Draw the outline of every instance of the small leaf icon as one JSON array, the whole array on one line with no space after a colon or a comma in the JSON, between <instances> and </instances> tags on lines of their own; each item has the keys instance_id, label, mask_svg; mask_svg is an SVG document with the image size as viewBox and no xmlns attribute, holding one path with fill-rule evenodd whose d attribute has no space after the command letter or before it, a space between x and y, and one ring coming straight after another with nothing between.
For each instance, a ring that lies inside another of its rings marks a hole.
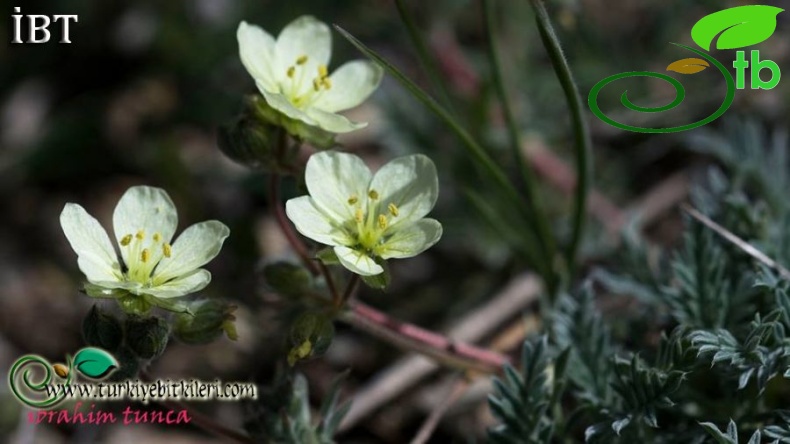
<instances>
[{"instance_id":1,"label":"small leaf icon","mask_svg":"<svg viewBox=\"0 0 790 444\"><path fill-rule=\"evenodd\" d=\"M672 71L677 72L683 74L694 74L700 72L708 67L709 67L709 63L703 59L695 58L685 58L674 62L667 66L667 71Z\"/></svg>"},{"instance_id":2,"label":"small leaf icon","mask_svg":"<svg viewBox=\"0 0 790 444\"><path fill-rule=\"evenodd\" d=\"M58 376L62 378L66 378L68 375L69 371L68 367L63 364L57 363L52 366L54 371Z\"/></svg>"},{"instance_id":3,"label":"small leaf icon","mask_svg":"<svg viewBox=\"0 0 790 444\"><path fill-rule=\"evenodd\" d=\"M74 366L78 371L89 378L98 379L102 378L118 367L118 363L112 355L98 348L88 347L80 350L74 358Z\"/></svg>"},{"instance_id":4,"label":"small leaf icon","mask_svg":"<svg viewBox=\"0 0 790 444\"><path fill-rule=\"evenodd\" d=\"M767 39L774 33L777 23L776 17L783 9L771 6L761 5L748 5L725 9L708 15L699 20L691 30L691 38L702 48L709 51L714 38L719 37L716 43L716 49L732 49L741 48L759 43Z\"/></svg>"}]
</instances>

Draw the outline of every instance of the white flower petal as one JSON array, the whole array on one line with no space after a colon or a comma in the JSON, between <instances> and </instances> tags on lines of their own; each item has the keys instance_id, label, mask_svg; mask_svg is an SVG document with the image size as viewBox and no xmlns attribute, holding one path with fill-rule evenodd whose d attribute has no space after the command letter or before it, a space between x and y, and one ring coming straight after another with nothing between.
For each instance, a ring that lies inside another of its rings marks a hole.
<instances>
[{"instance_id":1,"label":"white flower petal","mask_svg":"<svg viewBox=\"0 0 790 444\"><path fill-rule=\"evenodd\" d=\"M288 217L294 224L299 233L320 243L331 246L351 244L352 240L341 226L333 222L331 218L322 212L315 204L313 200L310 196L303 196L291 199L286 202L286 213Z\"/></svg>"},{"instance_id":2,"label":"white flower petal","mask_svg":"<svg viewBox=\"0 0 790 444\"><path fill-rule=\"evenodd\" d=\"M365 100L378 86L383 76L383 69L374 63L367 61L357 60L346 63L336 70L330 76L332 87L322 93L320 97L312 105L327 112L337 112L355 107Z\"/></svg>"},{"instance_id":3,"label":"white flower petal","mask_svg":"<svg viewBox=\"0 0 790 444\"><path fill-rule=\"evenodd\" d=\"M157 286L171 279L183 276L204 265L213 259L219 252L224 241L230 233L229 228L219 221L213 220L195 224L189 227L176 239L171 248L171 256L162 258L153 274L154 285Z\"/></svg>"},{"instance_id":4,"label":"white flower petal","mask_svg":"<svg viewBox=\"0 0 790 444\"><path fill-rule=\"evenodd\" d=\"M251 25L242 20L237 30L237 38L239 46L239 52L241 60L247 71L256 81L259 86L263 86L266 90L274 92L278 91L277 78L272 71L275 66L275 42L274 38L261 28L255 25Z\"/></svg>"},{"instance_id":5,"label":"white flower petal","mask_svg":"<svg viewBox=\"0 0 790 444\"><path fill-rule=\"evenodd\" d=\"M116 240L120 244L121 239L128 234L134 236L142 230L144 237L140 248L151 248L154 243L153 237L157 232L161 237L160 242L170 242L176 229L178 221L177 213L174 205L168 194L163 189L145 186L136 186L128 189L121 198L115 208L113 216L113 223ZM125 263L129 265L129 247L120 247L122 257Z\"/></svg>"},{"instance_id":6,"label":"white flower petal","mask_svg":"<svg viewBox=\"0 0 790 444\"><path fill-rule=\"evenodd\" d=\"M78 266L90 282L95 283L116 282L122 279L120 263L107 233L95 218L90 215L79 205L72 203L67 203L61 213L60 220L62 228L72 248L78 254Z\"/></svg>"},{"instance_id":7,"label":"white flower petal","mask_svg":"<svg viewBox=\"0 0 790 444\"><path fill-rule=\"evenodd\" d=\"M398 210L398 215L390 219L390 229L395 230L401 223L417 221L428 214L435 204L438 196L438 179L435 164L425 155L411 155L394 159L382 167L373 178L369 189L377 191L380 197L380 212L387 213L387 208L390 203L394 204Z\"/></svg>"},{"instance_id":8,"label":"white flower petal","mask_svg":"<svg viewBox=\"0 0 790 444\"><path fill-rule=\"evenodd\" d=\"M305 84L309 84L312 78L318 74L318 65L328 65L331 54L331 33L329 27L312 16L302 16L289 23L280 33L275 44L275 51L278 63L276 75L280 76L281 81L285 81L287 71L290 66L296 66L296 62L299 57L307 56L307 61L297 69L305 70Z\"/></svg>"},{"instance_id":9,"label":"white flower petal","mask_svg":"<svg viewBox=\"0 0 790 444\"><path fill-rule=\"evenodd\" d=\"M349 270L357 274L364 276L368 276L380 274L385 270L369 256L363 253L348 247L340 246L334 247L334 251L342 265Z\"/></svg>"},{"instance_id":10,"label":"white flower petal","mask_svg":"<svg viewBox=\"0 0 790 444\"><path fill-rule=\"evenodd\" d=\"M203 269L198 269L189 274L170 281L164 284L145 289L144 293L162 299L178 297L194 293L203 289L211 282L211 273Z\"/></svg>"},{"instance_id":11,"label":"white flower petal","mask_svg":"<svg viewBox=\"0 0 790 444\"><path fill-rule=\"evenodd\" d=\"M370 171L360 158L351 154L332 151L324 151L312 155L306 164L305 179L306 185L315 205L338 224L342 224L354 220L356 209L360 208L364 215L366 210L367 192L371 177ZM357 198L357 203L348 203L351 198Z\"/></svg>"},{"instance_id":12,"label":"white flower petal","mask_svg":"<svg viewBox=\"0 0 790 444\"><path fill-rule=\"evenodd\" d=\"M325 111L314 107L309 107L305 109L305 113L315 122L315 125L327 131L335 133L344 133L367 127L367 122L353 122L344 116Z\"/></svg>"},{"instance_id":13,"label":"white flower petal","mask_svg":"<svg viewBox=\"0 0 790 444\"><path fill-rule=\"evenodd\" d=\"M291 119L298 120L312 126L318 126L318 123L310 116L303 111L295 107L284 95L277 93L271 93L265 90L262 85L258 85L259 90L268 104L273 108Z\"/></svg>"},{"instance_id":14,"label":"white flower petal","mask_svg":"<svg viewBox=\"0 0 790 444\"><path fill-rule=\"evenodd\" d=\"M437 220L425 218L418 221L397 231L382 245L376 248L377 254L384 259L397 258L406 258L416 256L434 245L441 238L442 232L442 226Z\"/></svg>"}]
</instances>

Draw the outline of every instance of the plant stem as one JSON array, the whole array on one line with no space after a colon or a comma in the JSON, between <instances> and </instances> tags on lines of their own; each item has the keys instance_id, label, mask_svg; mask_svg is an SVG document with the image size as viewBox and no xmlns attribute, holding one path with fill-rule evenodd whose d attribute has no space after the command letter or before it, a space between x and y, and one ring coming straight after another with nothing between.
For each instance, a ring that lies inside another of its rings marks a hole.
<instances>
[{"instance_id":1,"label":"plant stem","mask_svg":"<svg viewBox=\"0 0 790 444\"><path fill-rule=\"evenodd\" d=\"M346 302L350 300L352 296L355 292L358 287L360 281L360 277L356 274L352 274L351 278L349 280L342 296L339 303L338 308L342 307Z\"/></svg>"},{"instance_id":2,"label":"plant stem","mask_svg":"<svg viewBox=\"0 0 790 444\"><path fill-rule=\"evenodd\" d=\"M538 28L542 40L564 92L571 114L574 132L577 179L577 184L574 204L573 225L571 241L566 252L566 258L569 274L573 275L576 265L576 256L583 236L586 219L586 208L592 174L592 151L589 130L583 115L583 108L577 85L574 80L567 61L563 53L547 12L541 0L530 0L535 11Z\"/></svg>"},{"instance_id":3,"label":"plant stem","mask_svg":"<svg viewBox=\"0 0 790 444\"><path fill-rule=\"evenodd\" d=\"M488 47L489 61L491 68L492 78L504 115L510 141L511 151L521 176L525 192L525 201L529 214L527 218L537 235L537 241L543 252L543 261L549 262L544 265L544 277L547 281L547 286L551 293L556 289L551 262L554 256L554 239L549 227L549 223L544 212L539 210L535 194L535 188L531 172L521 151L522 144L520 134L505 86L501 66L494 35L494 6L492 0L482 0L483 14Z\"/></svg>"},{"instance_id":4,"label":"plant stem","mask_svg":"<svg viewBox=\"0 0 790 444\"><path fill-rule=\"evenodd\" d=\"M283 206L280 202L280 183L281 179L280 175L272 172L269 189L270 195L270 204L272 207L274 215L283 233L290 244L305 266L315 275L321 274L320 268L312 259L308 249L300 240L288 220L284 210Z\"/></svg>"},{"instance_id":5,"label":"plant stem","mask_svg":"<svg viewBox=\"0 0 790 444\"><path fill-rule=\"evenodd\" d=\"M442 82L436 62L436 57L432 57L424 40L421 36L411 16L403 3L403 0L394 0L400 17L406 27L407 31L412 42L416 49L418 57L423 69L428 75L434 87L440 94L446 106L452 110L452 102L449 94L445 86L445 82Z\"/></svg>"},{"instance_id":6,"label":"plant stem","mask_svg":"<svg viewBox=\"0 0 790 444\"><path fill-rule=\"evenodd\" d=\"M333 301L342 301L340 308L345 304L348 309L340 313L340 319L399 347L429 356L446 365L463 369L472 369L489 373L499 373L504 364L510 362L507 356L450 339L440 334L395 319L360 302L349 300L359 283L359 276L354 274L348 283L343 295L338 295L336 288L332 296ZM323 274L329 283L328 269L316 265L307 252L307 248L293 230L285 215L279 202L276 200L271 203L274 207L276 219L286 238L306 266L315 274ZM271 188L273 198L278 198L279 176L273 175Z\"/></svg>"},{"instance_id":7,"label":"plant stem","mask_svg":"<svg viewBox=\"0 0 790 444\"><path fill-rule=\"evenodd\" d=\"M453 340L445 336L393 318L388 315L358 301L349 301L347 305L349 309L342 313L340 319L379 338L399 347L426 355L445 365L468 370L472 369L488 373L500 373L504 364L511 362L507 356L489 350Z\"/></svg>"}]
</instances>

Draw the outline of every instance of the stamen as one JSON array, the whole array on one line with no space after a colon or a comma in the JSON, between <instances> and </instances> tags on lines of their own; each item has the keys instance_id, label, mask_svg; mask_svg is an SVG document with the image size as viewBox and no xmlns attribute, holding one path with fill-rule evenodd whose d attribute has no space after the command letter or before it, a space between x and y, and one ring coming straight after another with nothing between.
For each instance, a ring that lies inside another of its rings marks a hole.
<instances>
[{"instance_id":1,"label":"stamen","mask_svg":"<svg viewBox=\"0 0 790 444\"><path fill-rule=\"evenodd\" d=\"M399 210L397 206L393 203L389 203L388 208L389 212L393 217L397 217L399 213Z\"/></svg>"},{"instance_id":2,"label":"stamen","mask_svg":"<svg viewBox=\"0 0 790 444\"><path fill-rule=\"evenodd\" d=\"M354 205L358 202L358 198L356 195L352 195L348 200L348 204L350 205Z\"/></svg>"},{"instance_id":3,"label":"stamen","mask_svg":"<svg viewBox=\"0 0 790 444\"><path fill-rule=\"evenodd\" d=\"M314 78L313 81L313 88L316 92L320 91L321 85L322 87L321 79L319 78Z\"/></svg>"},{"instance_id":4,"label":"stamen","mask_svg":"<svg viewBox=\"0 0 790 444\"><path fill-rule=\"evenodd\" d=\"M375 190L370 190L368 194L369 198L373 200L377 200L379 197L379 195L377 191Z\"/></svg>"},{"instance_id":5,"label":"stamen","mask_svg":"<svg viewBox=\"0 0 790 444\"><path fill-rule=\"evenodd\" d=\"M308 60L308 56L306 55L301 55L296 59L296 63L297 65L301 65L305 64Z\"/></svg>"},{"instance_id":6,"label":"stamen","mask_svg":"<svg viewBox=\"0 0 790 444\"><path fill-rule=\"evenodd\" d=\"M321 79L321 83L324 88L328 90L329 89L331 89L332 85L331 80L329 77L325 77Z\"/></svg>"},{"instance_id":7,"label":"stamen","mask_svg":"<svg viewBox=\"0 0 790 444\"><path fill-rule=\"evenodd\" d=\"M141 260L144 264L145 263L150 259L150 251L147 249L143 249L143 250L141 253Z\"/></svg>"},{"instance_id":8,"label":"stamen","mask_svg":"<svg viewBox=\"0 0 790 444\"><path fill-rule=\"evenodd\" d=\"M381 230L382 228L382 230L387 228L388 222L387 217L384 215L382 214L378 216L378 225Z\"/></svg>"},{"instance_id":9,"label":"stamen","mask_svg":"<svg viewBox=\"0 0 790 444\"><path fill-rule=\"evenodd\" d=\"M137 240L143 240L145 236L145 233L142 229L138 231L135 236Z\"/></svg>"},{"instance_id":10,"label":"stamen","mask_svg":"<svg viewBox=\"0 0 790 444\"><path fill-rule=\"evenodd\" d=\"M295 73L295 68L294 66L290 66L287 70L287 75L289 78L293 78Z\"/></svg>"},{"instance_id":11,"label":"stamen","mask_svg":"<svg viewBox=\"0 0 790 444\"><path fill-rule=\"evenodd\" d=\"M128 246L130 244L133 237L131 234L126 234L120 241L120 245L126 247L124 246Z\"/></svg>"},{"instance_id":12,"label":"stamen","mask_svg":"<svg viewBox=\"0 0 790 444\"><path fill-rule=\"evenodd\" d=\"M153 236L153 240L155 243L159 243L160 242L162 238L160 233L156 232Z\"/></svg>"},{"instance_id":13,"label":"stamen","mask_svg":"<svg viewBox=\"0 0 790 444\"><path fill-rule=\"evenodd\" d=\"M319 65L318 68L319 77L322 79L326 78L328 75L328 70L326 65Z\"/></svg>"},{"instance_id":14,"label":"stamen","mask_svg":"<svg viewBox=\"0 0 790 444\"><path fill-rule=\"evenodd\" d=\"M164 245L163 243L163 253L165 257L170 258L172 253L172 248L170 244L169 243L165 243Z\"/></svg>"},{"instance_id":15,"label":"stamen","mask_svg":"<svg viewBox=\"0 0 790 444\"><path fill-rule=\"evenodd\" d=\"M363 220L363 214L362 210L358 208L355 213L355 219L357 223L361 223Z\"/></svg>"}]
</instances>

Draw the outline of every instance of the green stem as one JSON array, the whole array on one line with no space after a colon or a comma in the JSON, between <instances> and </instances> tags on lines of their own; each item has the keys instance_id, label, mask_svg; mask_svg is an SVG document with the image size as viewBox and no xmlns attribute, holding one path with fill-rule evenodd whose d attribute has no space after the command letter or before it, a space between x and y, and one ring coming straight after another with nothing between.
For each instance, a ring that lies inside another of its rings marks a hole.
<instances>
[{"instance_id":1,"label":"green stem","mask_svg":"<svg viewBox=\"0 0 790 444\"><path fill-rule=\"evenodd\" d=\"M410 38L417 51L418 58L423 69L428 75L434 87L440 94L446 106L452 109L452 102L444 81L442 82L439 69L436 63L436 57L432 57L426 44L419 32L411 15L406 8L402 0L394 0L401 19L405 25Z\"/></svg>"},{"instance_id":2,"label":"green stem","mask_svg":"<svg viewBox=\"0 0 790 444\"><path fill-rule=\"evenodd\" d=\"M541 38L551 60L553 67L562 87L571 112L572 121L574 132L577 181L574 205L572 234L571 241L566 252L566 258L569 274L573 275L576 265L576 257L584 232L586 217L586 208L592 174L592 150L589 130L584 119L582 101L576 84L573 78L566 58L563 53L547 12L541 0L530 0L535 11L538 28Z\"/></svg>"},{"instance_id":3,"label":"green stem","mask_svg":"<svg viewBox=\"0 0 790 444\"><path fill-rule=\"evenodd\" d=\"M349 280L345 289L342 295L339 299L339 303L336 308L341 308L350 300L352 296L355 292L358 287L360 280L360 276L354 273Z\"/></svg>"},{"instance_id":4,"label":"green stem","mask_svg":"<svg viewBox=\"0 0 790 444\"><path fill-rule=\"evenodd\" d=\"M523 205L518 192L503 171L491 157L463 126L458 123L451 114L429 95L386 60L339 26L335 25L335 29L345 38L369 58L381 66L389 73L418 100L444 122L456 135L462 143L462 146L490 177L506 198L527 220L530 216ZM542 276L547 282L547 287L552 287L555 280L552 273L547 274L545 270L539 270ZM540 263L532 265L540 266Z\"/></svg>"},{"instance_id":5,"label":"green stem","mask_svg":"<svg viewBox=\"0 0 790 444\"><path fill-rule=\"evenodd\" d=\"M280 201L280 186L281 176L276 173L271 174L269 193L269 199L275 218L289 243L304 265L310 270L313 275L317 275L321 273L319 267L313 260L306 246L302 243L290 224L285 213L283 206Z\"/></svg>"},{"instance_id":6,"label":"green stem","mask_svg":"<svg viewBox=\"0 0 790 444\"><path fill-rule=\"evenodd\" d=\"M501 66L494 35L495 24L494 19L494 6L492 0L483 0L483 10L485 29L487 38L488 50L493 82L503 110L509 137L512 154L520 173L525 192L525 199L529 215L528 219L536 236L543 253L544 260L549 262L545 265L548 273L552 273L552 261L555 252L554 239L549 227L549 222L544 212L539 210L535 194L535 188L531 172L527 165L521 150L521 139L520 134L504 83ZM548 285L549 289L555 285Z\"/></svg>"}]
</instances>

